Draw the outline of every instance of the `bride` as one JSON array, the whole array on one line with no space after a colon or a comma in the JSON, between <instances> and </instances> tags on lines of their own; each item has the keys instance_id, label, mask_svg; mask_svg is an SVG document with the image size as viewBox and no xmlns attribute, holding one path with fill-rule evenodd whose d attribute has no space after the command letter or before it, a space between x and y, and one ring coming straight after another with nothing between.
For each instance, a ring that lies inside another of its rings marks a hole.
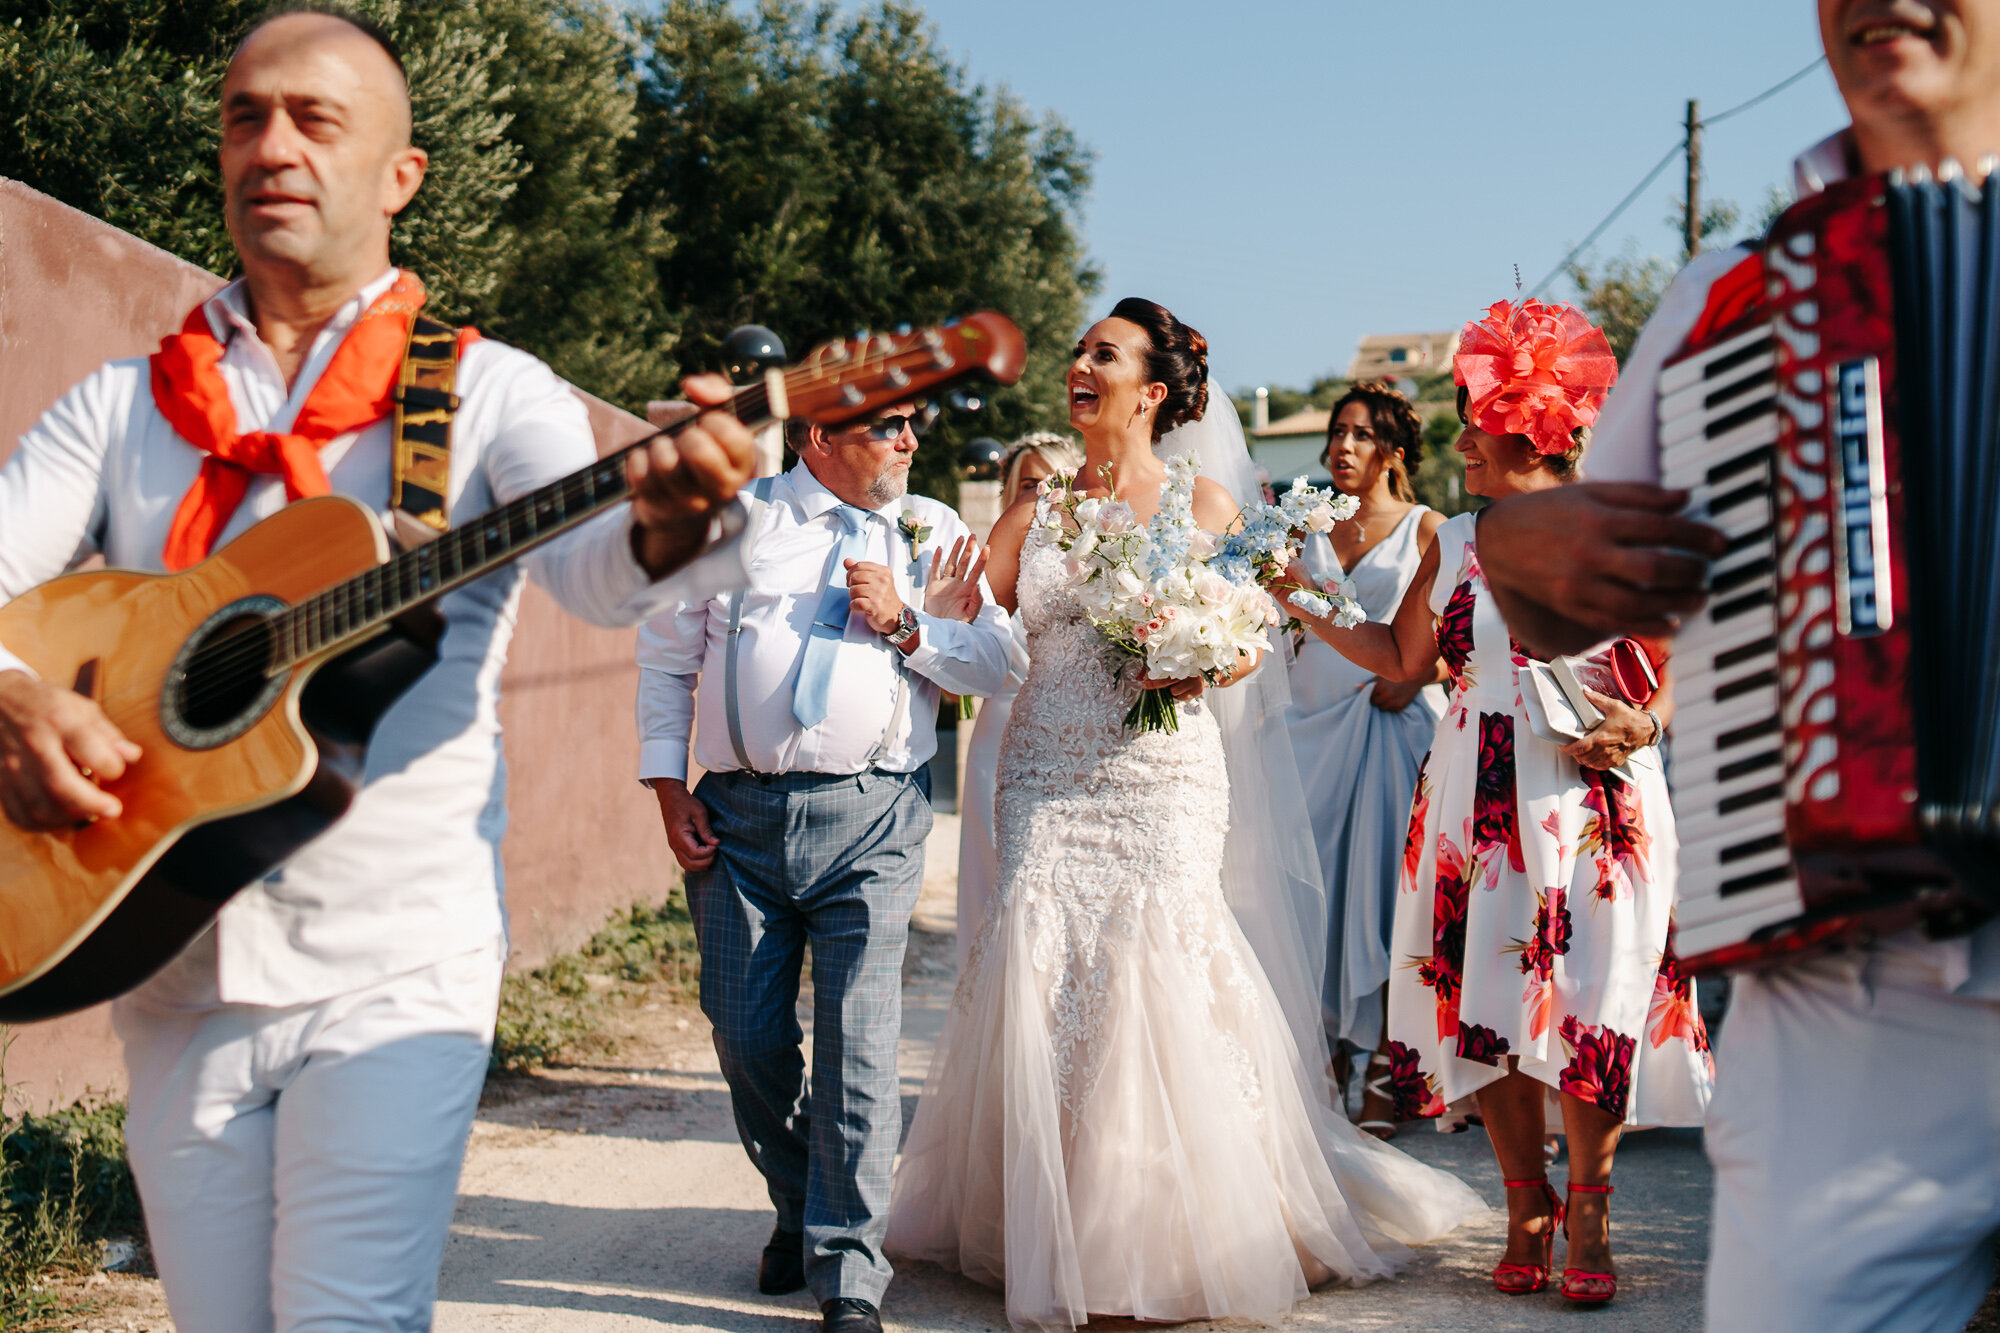
<instances>
[{"instance_id":1,"label":"bride","mask_svg":"<svg viewBox=\"0 0 2000 1333\"><path fill-rule=\"evenodd\" d=\"M1153 681L1118 662L1064 587L1063 556L1037 521L1039 504L1024 498L995 525L987 573L995 598L1025 619L1032 665L1002 742L996 815L1000 883L974 942L895 1181L887 1248L1004 1288L1014 1325L1068 1329L1098 1315L1163 1320L1276 1316L1321 1282L1387 1277L1423 1242L1484 1210L1467 1186L1355 1131L1323 1102L1317 972L1303 942L1324 941L1324 904L1305 811L1280 807L1298 783L1284 724L1283 674L1248 658L1212 696L1199 681ZM1221 532L1257 486L1228 400L1209 406L1205 340L1155 302L1128 298L1083 335L1068 374L1072 423L1087 443L1078 489L1127 502L1142 525L1157 511L1166 455L1193 450L1203 460L1193 510L1204 527ZM1180 709L1179 731L1133 732L1122 719L1140 688L1169 688Z\"/></svg>"}]
</instances>

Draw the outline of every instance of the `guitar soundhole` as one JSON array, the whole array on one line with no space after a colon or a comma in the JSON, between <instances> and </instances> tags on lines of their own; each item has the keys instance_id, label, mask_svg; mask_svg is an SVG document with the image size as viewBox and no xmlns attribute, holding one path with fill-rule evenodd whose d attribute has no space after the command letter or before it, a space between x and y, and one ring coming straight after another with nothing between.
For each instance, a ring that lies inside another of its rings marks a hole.
<instances>
[{"instance_id":1,"label":"guitar soundhole","mask_svg":"<svg viewBox=\"0 0 2000 1333\"><path fill-rule=\"evenodd\" d=\"M163 728L173 741L189 749L212 749L240 737L266 715L285 687L290 672L269 673L276 652L271 616L285 609L284 603L270 596L241 599L214 613L190 636L172 663L160 703Z\"/></svg>"}]
</instances>

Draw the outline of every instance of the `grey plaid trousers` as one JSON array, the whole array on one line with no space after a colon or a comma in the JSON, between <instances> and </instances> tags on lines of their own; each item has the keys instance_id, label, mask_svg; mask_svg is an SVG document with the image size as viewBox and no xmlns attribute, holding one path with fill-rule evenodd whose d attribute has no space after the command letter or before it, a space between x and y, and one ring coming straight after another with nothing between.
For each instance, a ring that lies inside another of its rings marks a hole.
<instances>
[{"instance_id":1,"label":"grey plaid trousers","mask_svg":"<svg viewBox=\"0 0 2000 1333\"><path fill-rule=\"evenodd\" d=\"M879 1305L893 1272L881 1249L887 1226L893 1159L903 1127L896 1060L901 1019L900 978L910 920L922 882L924 843L932 823L928 767L911 774L869 772L858 775L710 773L696 786L720 845L714 865L688 876L686 888L702 958L701 1006L711 1022L741 1141L766 1181L782 1229L805 1234L807 1279L817 1300L854 1296ZM806 942L812 944L814 1061L806 1080L796 1008Z\"/></svg>"}]
</instances>

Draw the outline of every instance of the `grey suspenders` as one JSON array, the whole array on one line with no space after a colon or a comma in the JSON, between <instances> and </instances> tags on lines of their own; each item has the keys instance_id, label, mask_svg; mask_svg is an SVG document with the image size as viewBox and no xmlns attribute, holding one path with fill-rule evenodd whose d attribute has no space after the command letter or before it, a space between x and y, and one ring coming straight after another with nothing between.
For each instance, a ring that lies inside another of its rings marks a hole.
<instances>
[{"instance_id":1,"label":"grey suspenders","mask_svg":"<svg viewBox=\"0 0 2000 1333\"><path fill-rule=\"evenodd\" d=\"M748 588L734 594L726 636L724 696L727 731L735 760L742 771L753 773L759 772L750 761L743 738L739 698L738 659L744 601ZM871 767L879 760L905 720L910 690L907 671L896 653L897 692L888 727L866 761ZM752 483L748 491L758 507L752 515L753 522L762 523L764 507L768 507L777 477L761 477ZM839 556L837 546L822 581L831 577L834 560ZM893 545L895 538L893 530L890 539Z\"/></svg>"}]
</instances>

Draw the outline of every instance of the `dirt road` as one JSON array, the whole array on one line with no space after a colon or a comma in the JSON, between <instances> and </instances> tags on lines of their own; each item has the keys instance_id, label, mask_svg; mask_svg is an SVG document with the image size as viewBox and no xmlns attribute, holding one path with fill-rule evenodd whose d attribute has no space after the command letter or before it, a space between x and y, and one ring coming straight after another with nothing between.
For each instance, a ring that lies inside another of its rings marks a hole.
<instances>
[{"instance_id":1,"label":"dirt road","mask_svg":"<svg viewBox=\"0 0 2000 1333\"><path fill-rule=\"evenodd\" d=\"M663 1009L636 1015L615 1059L522 1082L490 1097L474 1133L444 1272L437 1327L445 1333L504 1330L594 1333L641 1329L808 1330L818 1321L807 1296L773 1299L755 1293L755 1260L771 1226L772 1211L735 1135L726 1090L698 1014ZM1658 1131L1631 1136L1620 1156L1613 1232L1622 1274L1619 1302L1591 1318L1598 1332L1697 1329L1710 1178L1694 1132ZM1499 1254L1501 1229L1497 1217L1425 1251L1403 1279L1367 1288L1316 1293L1283 1322L1296 1329L1530 1330L1563 1313L1555 1296L1508 1300L1493 1293L1484 1276ZM953 875L957 821L944 815L930 850L931 866L906 977L902 1072L907 1107L921 1088L953 982ZM901 1270L884 1306L889 1327L910 1330L1000 1329L1006 1325L999 1295L926 1264ZM1490 1202L1499 1202L1498 1175L1481 1132L1447 1136L1412 1127L1398 1145L1466 1177Z\"/></svg>"},{"instance_id":2,"label":"dirt road","mask_svg":"<svg viewBox=\"0 0 2000 1333\"><path fill-rule=\"evenodd\" d=\"M754 1291L754 1267L774 1214L739 1144L706 1025L697 1011L663 1002L612 1011L614 1053L529 1077L491 1083L469 1146L435 1325L443 1333L606 1333L671 1329L813 1333L819 1317L808 1296L770 1299ZM1706 1244L1709 1174L1694 1131L1657 1131L1629 1136L1619 1158L1613 1234L1622 1282L1617 1304L1589 1315L1594 1333L1686 1333L1700 1327L1700 1272ZM1302 1330L1540 1331L1567 1312L1553 1293L1521 1300L1499 1297L1484 1277L1502 1248L1497 1215L1425 1250L1401 1279L1365 1288L1318 1292L1283 1320L1284 1328ZM956 819L940 815L906 972L901 1074L907 1116L923 1083L954 981ZM927 1264L900 1270L883 1310L890 1330L1004 1329L1000 1295ZM67 1327L172 1333L156 1281L99 1274L82 1293L105 1302ZM1499 1176L1481 1131L1448 1136L1406 1127L1398 1146L1461 1175L1492 1203L1500 1203Z\"/></svg>"}]
</instances>

